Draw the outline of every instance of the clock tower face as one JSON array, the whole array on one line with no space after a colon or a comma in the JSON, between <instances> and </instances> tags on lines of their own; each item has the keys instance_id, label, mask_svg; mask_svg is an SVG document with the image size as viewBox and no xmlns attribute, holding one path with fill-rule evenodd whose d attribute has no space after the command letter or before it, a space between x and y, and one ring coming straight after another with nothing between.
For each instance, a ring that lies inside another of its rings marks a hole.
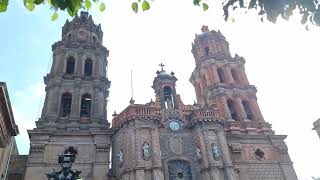
<instances>
[{"instance_id":1,"label":"clock tower face","mask_svg":"<svg viewBox=\"0 0 320 180\"><path fill-rule=\"evenodd\" d=\"M169 124L170 129L174 131L176 131L180 129L180 124L179 123L175 121L171 121Z\"/></svg>"}]
</instances>

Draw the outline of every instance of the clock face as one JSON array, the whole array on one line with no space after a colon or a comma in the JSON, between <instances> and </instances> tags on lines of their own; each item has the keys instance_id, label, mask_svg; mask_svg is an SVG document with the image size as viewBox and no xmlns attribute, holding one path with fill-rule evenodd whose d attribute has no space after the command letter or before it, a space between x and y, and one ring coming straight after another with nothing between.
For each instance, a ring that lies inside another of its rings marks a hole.
<instances>
[{"instance_id":1,"label":"clock face","mask_svg":"<svg viewBox=\"0 0 320 180\"><path fill-rule=\"evenodd\" d=\"M169 123L169 126L171 130L175 131L180 129L180 124L178 122L174 121L173 121Z\"/></svg>"}]
</instances>

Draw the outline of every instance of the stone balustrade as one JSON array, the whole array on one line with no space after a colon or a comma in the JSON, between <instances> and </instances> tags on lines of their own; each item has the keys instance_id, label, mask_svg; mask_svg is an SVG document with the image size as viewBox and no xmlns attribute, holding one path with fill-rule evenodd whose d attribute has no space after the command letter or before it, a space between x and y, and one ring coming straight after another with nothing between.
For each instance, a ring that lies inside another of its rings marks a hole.
<instances>
[{"instance_id":1,"label":"stone balustrade","mask_svg":"<svg viewBox=\"0 0 320 180\"><path fill-rule=\"evenodd\" d=\"M112 121L112 126L116 128L120 127L121 125L129 120L131 120L137 118L150 117L154 117L159 116L160 112L160 111L156 109L157 108L153 106L149 106L143 105L136 104L128 106L124 111L114 117Z\"/></svg>"}]
</instances>

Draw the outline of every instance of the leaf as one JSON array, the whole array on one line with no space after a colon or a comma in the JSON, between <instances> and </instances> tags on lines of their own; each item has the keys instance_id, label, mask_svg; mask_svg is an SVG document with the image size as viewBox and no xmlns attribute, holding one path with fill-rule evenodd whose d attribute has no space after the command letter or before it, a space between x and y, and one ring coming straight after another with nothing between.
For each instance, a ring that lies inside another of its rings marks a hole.
<instances>
[{"instance_id":1,"label":"leaf","mask_svg":"<svg viewBox=\"0 0 320 180\"><path fill-rule=\"evenodd\" d=\"M35 7L35 4L32 2L33 3L29 2L26 4L26 8L30 11L33 11Z\"/></svg>"},{"instance_id":2,"label":"leaf","mask_svg":"<svg viewBox=\"0 0 320 180\"><path fill-rule=\"evenodd\" d=\"M206 3L203 3L202 5L203 7L203 11L207 11L209 7Z\"/></svg>"},{"instance_id":3,"label":"leaf","mask_svg":"<svg viewBox=\"0 0 320 180\"><path fill-rule=\"evenodd\" d=\"M200 6L200 4L201 0L193 0L193 3L195 6L197 6L195 5Z\"/></svg>"},{"instance_id":4,"label":"leaf","mask_svg":"<svg viewBox=\"0 0 320 180\"><path fill-rule=\"evenodd\" d=\"M90 0L86 0L85 3L85 7L88 11L91 7L91 1Z\"/></svg>"},{"instance_id":5,"label":"leaf","mask_svg":"<svg viewBox=\"0 0 320 180\"><path fill-rule=\"evenodd\" d=\"M70 9L68 6L67 10L68 14L72 17L78 12L75 12L71 10Z\"/></svg>"},{"instance_id":6,"label":"leaf","mask_svg":"<svg viewBox=\"0 0 320 180\"><path fill-rule=\"evenodd\" d=\"M1 0L3 1L0 0L0 12L5 12L7 9L8 4L8 0Z\"/></svg>"},{"instance_id":7,"label":"leaf","mask_svg":"<svg viewBox=\"0 0 320 180\"><path fill-rule=\"evenodd\" d=\"M52 4L51 0L47 0L48 4L51 5L52 5Z\"/></svg>"},{"instance_id":8,"label":"leaf","mask_svg":"<svg viewBox=\"0 0 320 180\"><path fill-rule=\"evenodd\" d=\"M142 4L142 10L145 11L150 9L150 7L149 3L145 0L144 0Z\"/></svg>"},{"instance_id":9,"label":"leaf","mask_svg":"<svg viewBox=\"0 0 320 180\"><path fill-rule=\"evenodd\" d=\"M138 11L138 3L137 2L133 2L132 4L132 8L135 13L139 12Z\"/></svg>"},{"instance_id":10,"label":"leaf","mask_svg":"<svg viewBox=\"0 0 320 180\"><path fill-rule=\"evenodd\" d=\"M56 12L55 11L53 15L52 13L51 20L51 21L55 21L58 17L58 13Z\"/></svg>"},{"instance_id":11,"label":"leaf","mask_svg":"<svg viewBox=\"0 0 320 180\"><path fill-rule=\"evenodd\" d=\"M99 9L102 13L104 11L106 7L105 8L105 3L102 2L101 4L100 2Z\"/></svg>"},{"instance_id":12,"label":"leaf","mask_svg":"<svg viewBox=\"0 0 320 180\"><path fill-rule=\"evenodd\" d=\"M38 5L44 2L44 0L34 0L34 4Z\"/></svg>"}]
</instances>

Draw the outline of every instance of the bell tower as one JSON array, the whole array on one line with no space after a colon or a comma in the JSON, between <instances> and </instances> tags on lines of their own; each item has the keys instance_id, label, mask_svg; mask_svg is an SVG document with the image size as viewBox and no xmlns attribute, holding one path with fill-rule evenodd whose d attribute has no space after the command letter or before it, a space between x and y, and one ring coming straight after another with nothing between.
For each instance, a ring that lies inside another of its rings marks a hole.
<instances>
[{"instance_id":1,"label":"bell tower","mask_svg":"<svg viewBox=\"0 0 320 180\"><path fill-rule=\"evenodd\" d=\"M155 90L156 96L157 97L159 97L160 101L161 109L177 109L178 107L177 101L177 97L175 85L177 79L172 71L169 76L168 72L167 74L163 67L164 66L161 62L160 67L161 65L161 71L157 71L157 75L154 80L152 88Z\"/></svg>"},{"instance_id":2,"label":"bell tower","mask_svg":"<svg viewBox=\"0 0 320 180\"><path fill-rule=\"evenodd\" d=\"M197 100L201 107L213 107L217 109L219 116L229 121L245 122L256 121L264 121L258 105L256 95L257 90L254 85L250 85L246 75L244 66L245 62L244 58L240 57L236 54L235 57L231 57L228 43L220 31L209 31L208 26L202 26L202 34L196 36L193 44L192 45L192 50L195 60L196 66L191 76L190 80L194 87L195 88Z\"/></svg>"},{"instance_id":3,"label":"bell tower","mask_svg":"<svg viewBox=\"0 0 320 180\"><path fill-rule=\"evenodd\" d=\"M108 125L106 107L110 84L106 74L108 51L102 44L102 40L103 34L101 30L101 26L94 24L91 16L86 12L81 12L80 17L76 16L71 22L67 21L62 29L62 39L52 45L53 57L52 67L49 74L44 77L46 96L41 116L36 123L36 128L28 131L30 139L30 150L27 165L25 179L29 180L31 179L36 180L45 179L47 173L52 172L52 168L59 169L58 160L58 155L63 154L66 149L73 148L77 152L74 165L75 169L82 171L81 177L90 180L103 180L107 179L109 164L110 137L112 133Z\"/></svg>"}]
</instances>

